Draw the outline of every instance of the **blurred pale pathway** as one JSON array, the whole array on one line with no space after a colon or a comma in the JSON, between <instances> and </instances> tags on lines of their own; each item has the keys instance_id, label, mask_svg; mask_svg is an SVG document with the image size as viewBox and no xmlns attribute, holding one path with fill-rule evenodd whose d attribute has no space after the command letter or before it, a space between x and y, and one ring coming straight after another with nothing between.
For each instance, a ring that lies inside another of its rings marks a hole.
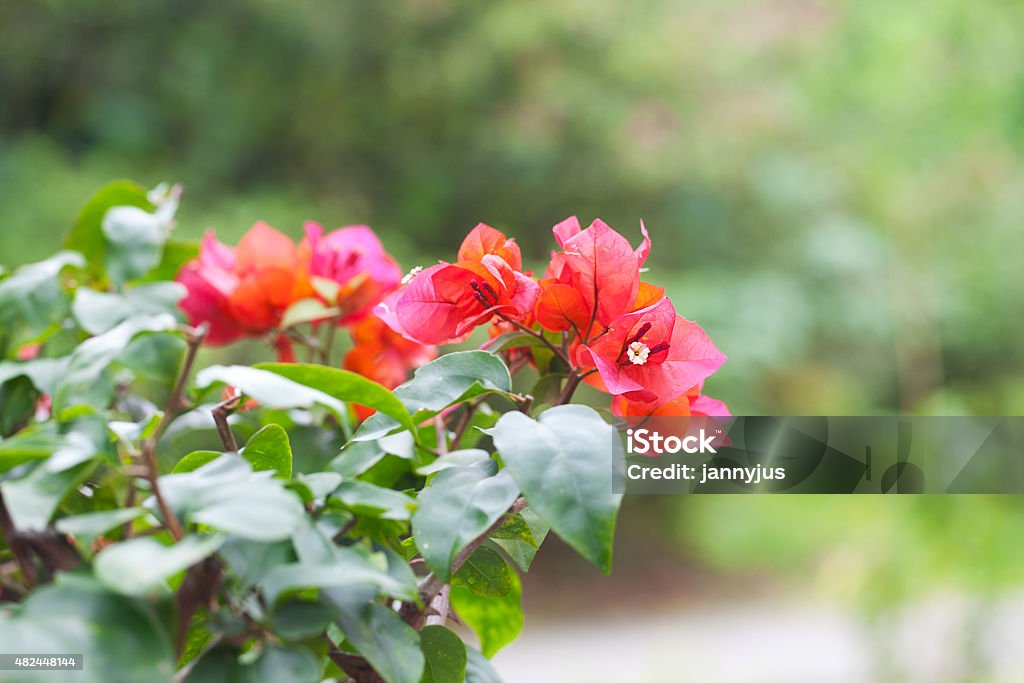
<instances>
[{"instance_id":1,"label":"blurred pale pathway","mask_svg":"<svg viewBox=\"0 0 1024 683\"><path fill-rule=\"evenodd\" d=\"M683 680L705 683L879 683L876 653L882 643L857 615L835 607L817 607L804 604L761 602L721 607L709 606L651 615L530 620L521 638L494 657L495 665L507 683L593 683L597 681L615 681L619 683L677 683ZM883 644L892 650L897 680L942 683L949 681L996 682L1024 680L1024 655L1015 640L1024 625L1024 595L1018 595L993 609L982 631L975 635L982 645L975 655L989 671L988 677L974 677L964 648L965 622L970 610L964 600L946 598L914 606L897 619Z\"/></svg>"}]
</instances>

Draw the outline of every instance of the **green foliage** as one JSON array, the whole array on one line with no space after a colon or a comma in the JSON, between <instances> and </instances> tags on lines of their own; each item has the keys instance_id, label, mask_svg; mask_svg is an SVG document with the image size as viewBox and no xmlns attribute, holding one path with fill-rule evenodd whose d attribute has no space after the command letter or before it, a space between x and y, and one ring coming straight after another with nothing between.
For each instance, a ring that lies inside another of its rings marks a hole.
<instances>
[{"instance_id":1,"label":"green foliage","mask_svg":"<svg viewBox=\"0 0 1024 683\"><path fill-rule=\"evenodd\" d=\"M444 683L448 681L460 681L465 679L466 659L466 649L459 637L443 626L434 625L425 627L420 635L422 647L426 661L421 683Z\"/></svg>"},{"instance_id":2,"label":"green foliage","mask_svg":"<svg viewBox=\"0 0 1024 683\"><path fill-rule=\"evenodd\" d=\"M262 428L251 437L241 452L242 457L252 464L254 471L262 471L269 470L275 472L280 477L286 479L291 477L293 456L287 433L280 425L272 424Z\"/></svg>"},{"instance_id":3,"label":"green foliage","mask_svg":"<svg viewBox=\"0 0 1024 683\"><path fill-rule=\"evenodd\" d=\"M451 566L456 554L484 532L506 512L519 494L515 484L507 472L496 473L497 463L490 460L478 464L441 470L418 497L419 506L412 519L413 534L418 548L430 569L442 580L447 581L451 578Z\"/></svg>"},{"instance_id":4,"label":"green foliage","mask_svg":"<svg viewBox=\"0 0 1024 683\"><path fill-rule=\"evenodd\" d=\"M612 537L621 495L613 494L611 484L613 430L593 410L583 406L558 406L550 409L534 420L518 412L504 415L493 430L494 441L504 463L533 509L550 524L552 529L582 555L604 571L610 571Z\"/></svg>"},{"instance_id":5,"label":"green foliage","mask_svg":"<svg viewBox=\"0 0 1024 683\"><path fill-rule=\"evenodd\" d=\"M451 601L453 607L462 621L474 631L480 640L482 653L487 657L492 656L515 639L523 629L524 621L521 604L522 587L519 577L514 571L508 570L508 592L502 595L482 594L469 586L455 585L452 589Z\"/></svg>"},{"instance_id":6,"label":"green foliage","mask_svg":"<svg viewBox=\"0 0 1024 683\"><path fill-rule=\"evenodd\" d=\"M0 495L0 563L13 569L0 575L0 642L13 651L85 653L85 681L316 682L346 673L360 680L490 683L499 679L485 659L516 637L522 627L520 579L511 563L526 571L550 527L605 569L617 500L606 493L610 428L590 409L555 407L532 418L505 410L525 410L531 401L515 393L503 355L482 351L454 352L424 365L394 391L348 371L315 364L206 364L198 348L204 331L183 325L177 306L185 291L166 279L187 248L170 247L166 233L177 202L176 190L148 193L121 182L101 189L66 238L70 250L0 278ZM483 656L433 617L451 606L479 634ZM377 411L350 439L354 403Z\"/></svg>"}]
</instances>

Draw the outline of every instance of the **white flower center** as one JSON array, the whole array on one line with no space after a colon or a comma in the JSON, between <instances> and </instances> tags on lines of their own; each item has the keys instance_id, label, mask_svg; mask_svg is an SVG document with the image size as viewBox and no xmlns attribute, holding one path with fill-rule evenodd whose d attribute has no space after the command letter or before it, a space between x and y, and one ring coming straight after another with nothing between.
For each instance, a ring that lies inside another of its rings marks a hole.
<instances>
[{"instance_id":1,"label":"white flower center","mask_svg":"<svg viewBox=\"0 0 1024 683\"><path fill-rule=\"evenodd\" d=\"M416 266L411 269L402 279L400 284L404 285L408 284L417 274L423 270L423 266Z\"/></svg>"},{"instance_id":2,"label":"white flower center","mask_svg":"<svg viewBox=\"0 0 1024 683\"><path fill-rule=\"evenodd\" d=\"M627 357L634 365L642 365L647 362L650 352L649 346L639 341L635 341L630 344L627 349Z\"/></svg>"}]
</instances>

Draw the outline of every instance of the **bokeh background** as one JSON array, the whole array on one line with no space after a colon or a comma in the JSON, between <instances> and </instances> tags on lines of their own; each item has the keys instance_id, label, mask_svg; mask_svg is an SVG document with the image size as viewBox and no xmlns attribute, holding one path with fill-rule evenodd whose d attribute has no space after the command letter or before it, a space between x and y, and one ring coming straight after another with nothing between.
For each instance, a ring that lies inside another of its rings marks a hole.
<instances>
[{"instance_id":1,"label":"bokeh background","mask_svg":"<svg viewBox=\"0 0 1024 683\"><path fill-rule=\"evenodd\" d=\"M636 241L642 217L654 237L650 280L666 285L679 310L704 326L731 359L706 389L741 414L1022 414L1024 403L1024 4L979 0L732 0L396 1L152 0L143 3L88 0L6 0L0 4L0 263L14 266L49 255L89 194L110 178L181 182L187 188L177 231L196 238L209 226L230 243L259 218L297 237L303 221L371 224L406 267L450 256L466 231L481 220L517 236L528 259L539 265L551 247L550 226L570 214L602 218ZM1024 574L1024 507L1016 498L655 498L626 501L614 575L604 580L552 543L527 581L527 630L497 661L512 681L803 681L1011 681L1024 677L1019 645L1002 639L1024 624L1024 605L1017 591Z\"/></svg>"}]
</instances>

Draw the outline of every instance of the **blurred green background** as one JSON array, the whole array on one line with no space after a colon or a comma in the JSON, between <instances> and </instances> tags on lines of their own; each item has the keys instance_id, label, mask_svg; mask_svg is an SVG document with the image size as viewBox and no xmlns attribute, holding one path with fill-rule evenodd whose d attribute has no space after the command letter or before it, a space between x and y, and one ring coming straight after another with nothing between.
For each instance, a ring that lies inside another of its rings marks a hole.
<instances>
[{"instance_id":1,"label":"blurred green background","mask_svg":"<svg viewBox=\"0 0 1024 683\"><path fill-rule=\"evenodd\" d=\"M209 226L230 243L259 217L297 237L303 221L371 224L405 267L451 256L466 231L481 220L515 235L536 268L551 248L550 226L567 216L600 217L636 241L642 217L654 237L650 281L666 285L680 312L702 324L731 359L706 387L739 414L1024 414L1024 72L1024 4L965 0L768 0L700 1L498 0L486 3L415 0L364 2L258 0L110 2L91 0L7 0L0 4L0 263L15 265L49 255L89 194L110 178L181 182L187 187L177 230L196 238ZM796 595L821 584L869 612L931 590L955 589L979 597L1024 575L1014 539L1024 530L1024 509L1016 498L951 497L894 502L877 499L725 499L628 501L613 590L639 596L646 586L678 586L712 573L711 595L744 597L761 583L715 583L761 570ZM537 611L568 582L565 556L553 550L536 578ZM662 558L670 577L651 583L651 558ZM595 609L581 589L573 610Z\"/></svg>"}]
</instances>

